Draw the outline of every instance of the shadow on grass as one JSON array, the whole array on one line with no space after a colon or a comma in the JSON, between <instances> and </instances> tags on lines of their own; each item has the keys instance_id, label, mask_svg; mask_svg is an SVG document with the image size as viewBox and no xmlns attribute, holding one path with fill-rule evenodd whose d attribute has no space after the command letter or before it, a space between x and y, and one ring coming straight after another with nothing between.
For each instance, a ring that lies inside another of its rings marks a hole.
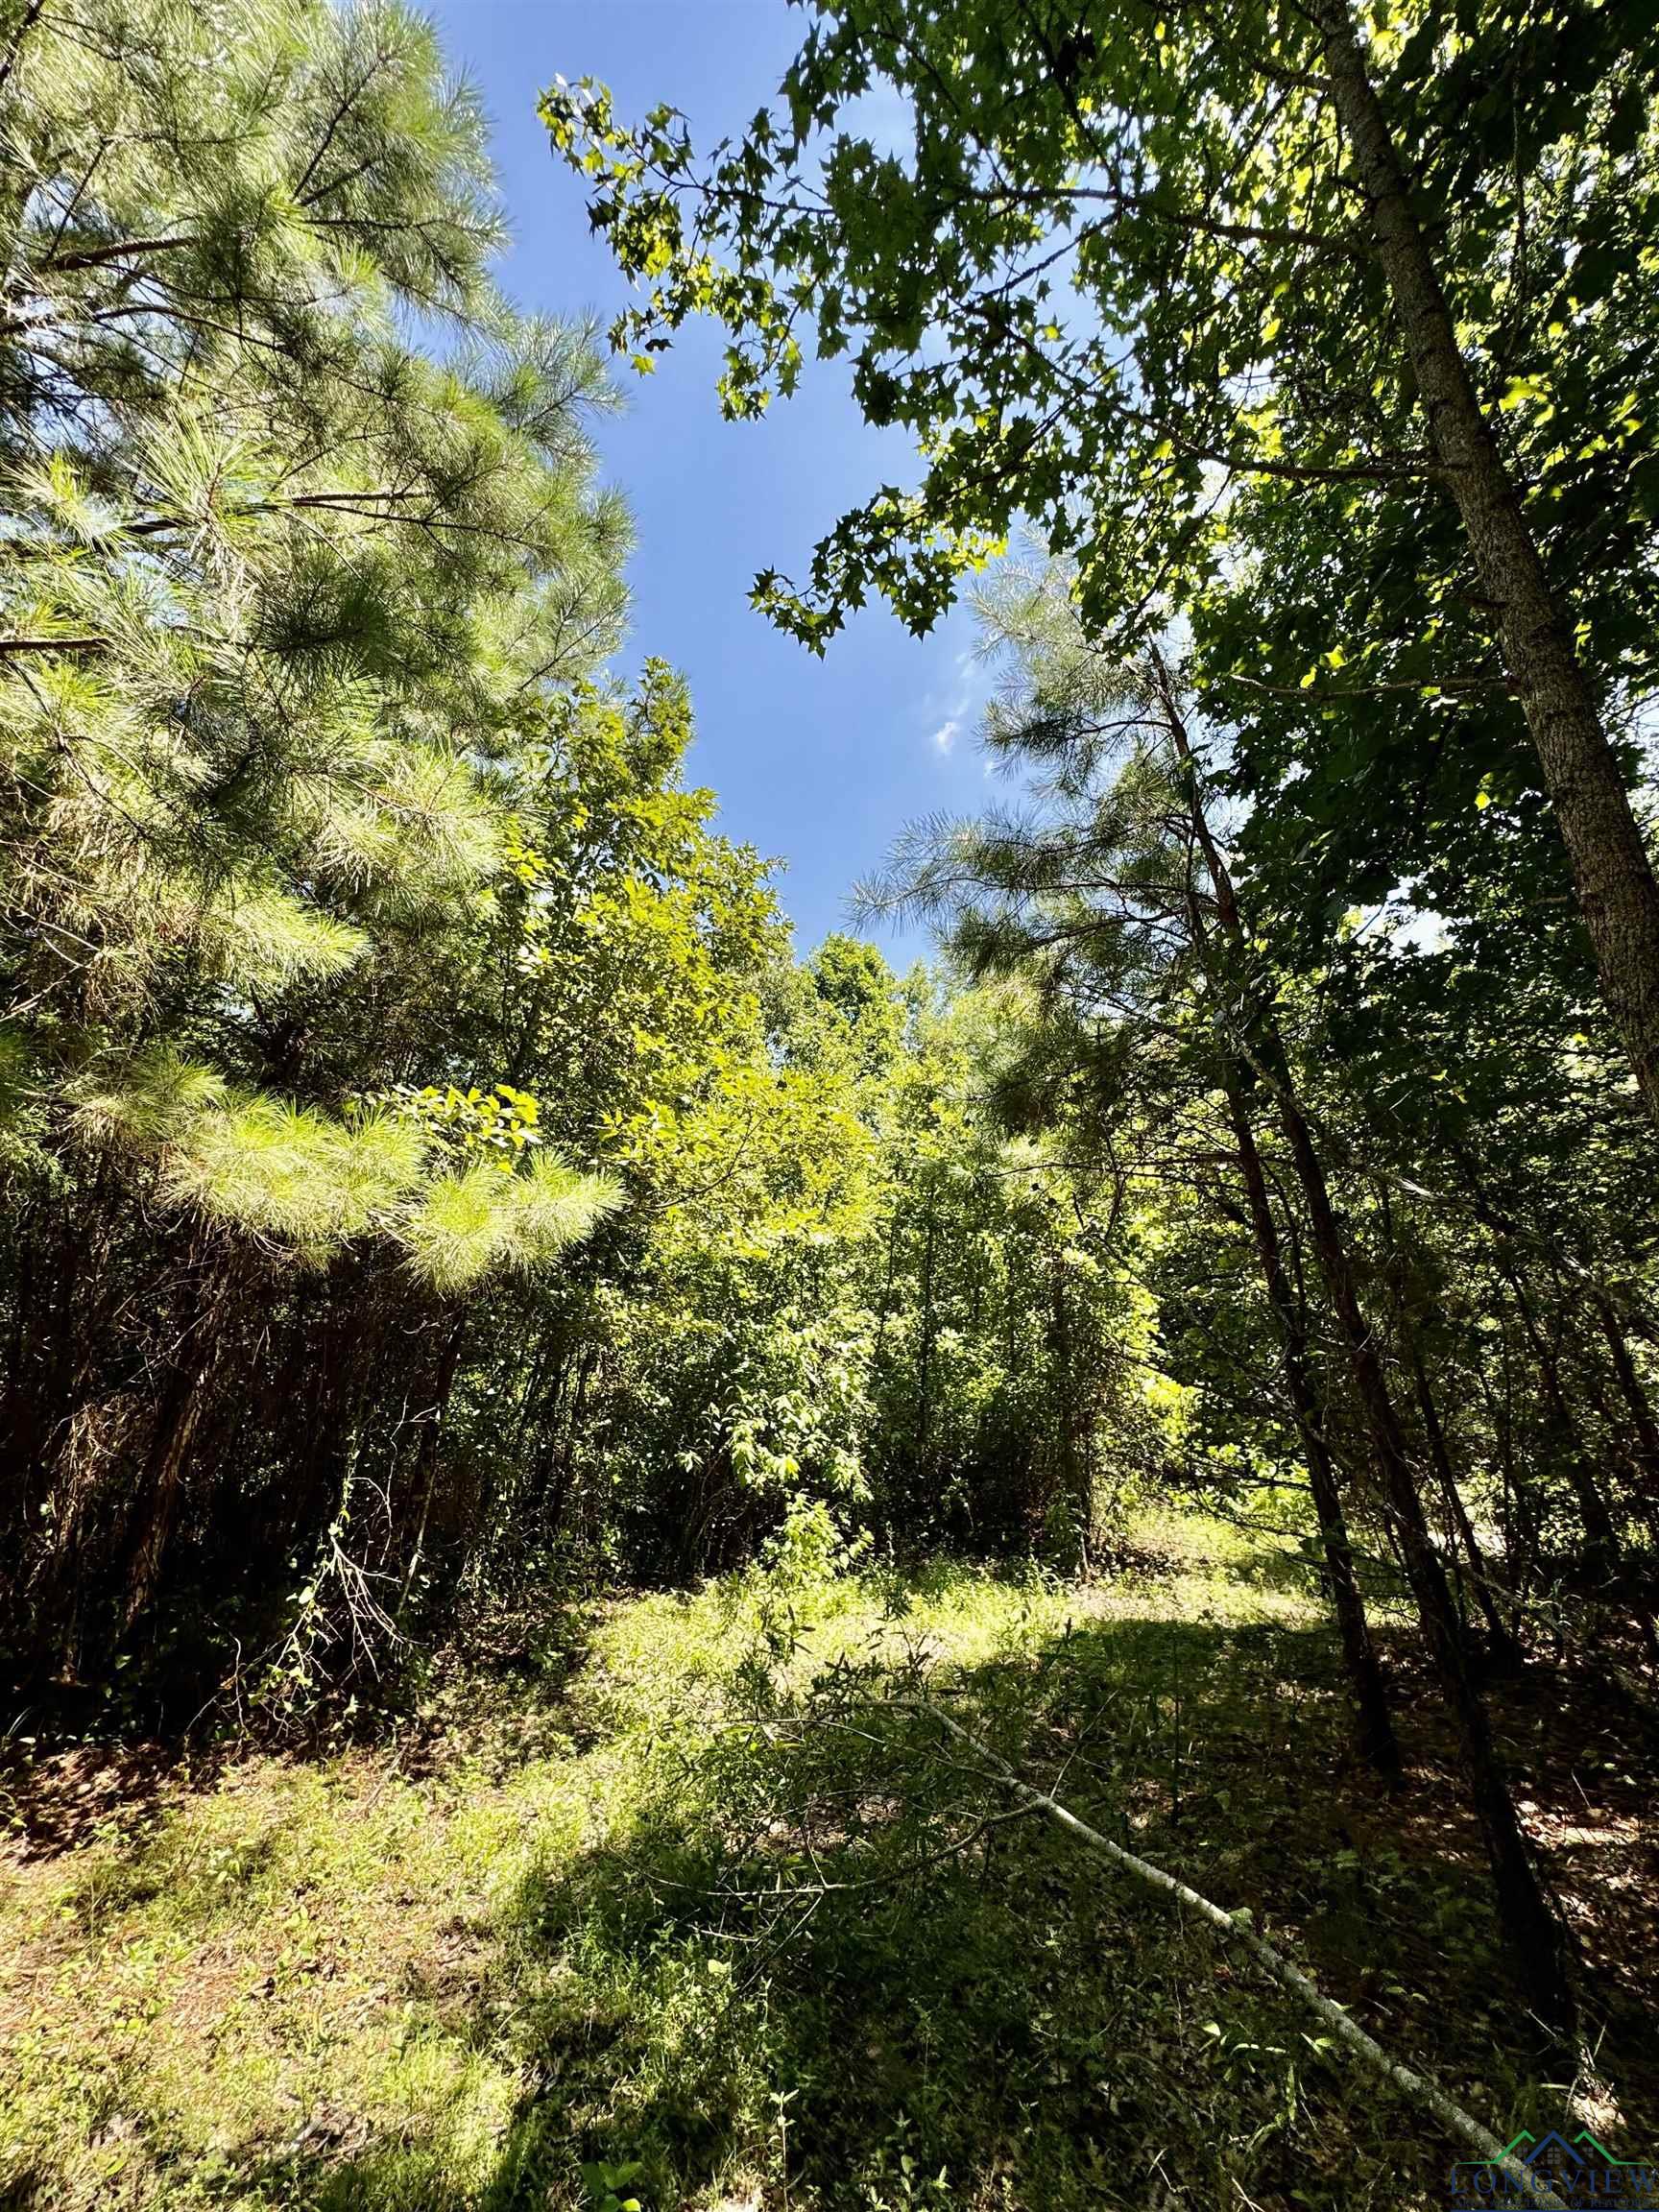
<instances>
[{"instance_id":1,"label":"shadow on grass","mask_svg":"<svg viewBox=\"0 0 1659 2212\"><path fill-rule=\"evenodd\" d=\"M210 1795L229 1769L268 1739L271 1751L299 1767L334 1759L349 1748L389 1753L406 1779L439 1772L463 1729L473 1746L512 1767L534 1755L539 1735L569 1737L570 1686L591 1657L592 1602L563 1599L482 1617L459 1629L437 1666L416 1671L381 1703L365 1703L350 1721L328 1709L286 1729L232 1729L192 1743L93 1735L66 1743L35 1744L15 1732L0 1741L0 1839L19 1861L73 1854L117 1835L128 1858L136 1861L166 1815L190 1796ZM228 1716L232 1704L228 1691L218 1705Z\"/></svg>"},{"instance_id":2,"label":"shadow on grass","mask_svg":"<svg viewBox=\"0 0 1659 2212\"><path fill-rule=\"evenodd\" d=\"M1427 2119L1320 2046L1315 2026L1153 1897L1009 1800L926 1717L876 1702L880 1678L842 1669L806 1703L655 1766L627 1829L555 1876L533 1874L499 1910L497 1972L470 2005L466 2030L480 2047L511 2054L526 2085L487 2181L445 2193L427 2150L390 2142L267 2167L252 2202L301 2203L320 2212L529 2212L530 2206L805 2207L1230 2207L1340 2212L1442 2203L1450 2146ZM1406 1682L1417 1782L1404 1804L1381 1796L1345 1760L1346 1717L1330 1637L1321 1629L1183 1620L1094 1620L973 1670L929 1678L1027 1773L1047 1779L1094 1822L1290 1944L1401 2057L1434 2067L1502 2133L1558 2117L1558 2061L1540 2050L1502 1958L1474 1836L1446 1771L1436 1715ZM1632 2128L1652 2108L1651 2054L1634 1987L1641 1953L1597 1985L1604 2068L1620 2080ZM1567 1786L1553 1768L1531 1778L1540 1794Z\"/></svg>"}]
</instances>

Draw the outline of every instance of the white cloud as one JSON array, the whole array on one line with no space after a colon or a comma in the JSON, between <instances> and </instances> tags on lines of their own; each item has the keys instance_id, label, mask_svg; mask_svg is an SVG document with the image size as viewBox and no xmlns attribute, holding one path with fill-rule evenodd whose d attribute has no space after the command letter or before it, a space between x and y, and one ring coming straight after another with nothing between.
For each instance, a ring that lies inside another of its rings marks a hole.
<instances>
[{"instance_id":1,"label":"white cloud","mask_svg":"<svg viewBox=\"0 0 1659 2212\"><path fill-rule=\"evenodd\" d=\"M942 640L945 650L933 664L934 681L918 699L916 709L922 728L928 731L928 747L941 757L951 757L961 749L959 741L966 740L971 748L976 734L981 711L992 686L993 676L973 640L959 644L960 629L951 639Z\"/></svg>"}]
</instances>

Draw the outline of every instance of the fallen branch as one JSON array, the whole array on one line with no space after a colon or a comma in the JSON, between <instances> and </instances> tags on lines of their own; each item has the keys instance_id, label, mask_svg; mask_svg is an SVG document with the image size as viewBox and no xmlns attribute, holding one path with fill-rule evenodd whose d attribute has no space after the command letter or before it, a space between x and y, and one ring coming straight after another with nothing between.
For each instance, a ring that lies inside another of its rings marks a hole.
<instances>
[{"instance_id":1,"label":"fallen branch","mask_svg":"<svg viewBox=\"0 0 1659 2212\"><path fill-rule=\"evenodd\" d=\"M892 1871L845 1881L824 1878L786 1888L780 1884L761 1887L715 1887L676 1880L630 1859L623 1861L641 1881L653 1887L670 1889L720 1903L788 1903L895 1886L948 1860L963 1854L989 1832L1027 1816L1041 1808L1028 1803L1007 1813L984 1815L965 1834L933 1850L912 1856Z\"/></svg>"},{"instance_id":2,"label":"fallen branch","mask_svg":"<svg viewBox=\"0 0 1659 2212\"><path fill-rule=\"evenodd\" d=\"M1340 2040L1402 2092L1426 2107L1455 2136L1474 2148L1481 2160L1503 2169L1524 2200L1547 2212L1565 2212L1560 2200L1524 2162L1506 2154L1505 2146L1433 2081L1394 2059L1338 2005L1319 1991L1311 1980L1238 1917L1201 1895L1185 1883L1108 1839L1046 1792L1031 1784L940 1707L926 1699L894 1699L895 1706L929 1716L990 1765L1007 1786L1060 1825L1150 1886L1179 1900L1215 1927L1224 1938L1244 1947L1272 1979L1300 1997Z\"/></svg>"}]
</instances>

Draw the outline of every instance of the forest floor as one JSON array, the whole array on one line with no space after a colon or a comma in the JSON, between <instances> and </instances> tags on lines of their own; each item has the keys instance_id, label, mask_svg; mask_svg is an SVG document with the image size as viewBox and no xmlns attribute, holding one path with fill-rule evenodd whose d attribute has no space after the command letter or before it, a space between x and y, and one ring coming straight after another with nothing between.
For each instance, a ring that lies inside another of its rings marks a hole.
<instances>
[{"instance_id":1,"label":"forest floor","mask_svg":"<svg viewBox=\"0 0 1659 2212\"><path fill-rule=\"evenodd\" d=\"M902 1695L949 1700L951 1711L1098 1825L1229 1908L1242 1907L1402 2059L1427 2066L1502 2136L1559 2121L1573 2062L1542 2047L1498 1953L1483 1874L1428 1687L1396 1658L1411 1786L1392 1799L1349 1764L1336 1656L1299 1559L1267 1535L1168 1514L1143 1523L1116 1572L1084 1587L941 1568L926 1576L758 1571L696 1593L569 1607L502 1631L435 1680L421 1710L382 1742L303 1759L248 1754L196 1772L138 1751L64 1752L12 1776L0 1843L0 2204L41 2212L211 2207L505 2212L535 2206L746 2212L893 2208L1444 2208L1455 2148L1424 2113L1360 2072L1245 1960L1014 1800ZM1659 2039L1647 2008L1659 1907L1653 1768L1601 1686L1506 1690L1497 1719L1526 1813L1580 1940L1598 2081L1579 2112L1621 2157L1659 2153Z\"/></svg>"}]
</instances>

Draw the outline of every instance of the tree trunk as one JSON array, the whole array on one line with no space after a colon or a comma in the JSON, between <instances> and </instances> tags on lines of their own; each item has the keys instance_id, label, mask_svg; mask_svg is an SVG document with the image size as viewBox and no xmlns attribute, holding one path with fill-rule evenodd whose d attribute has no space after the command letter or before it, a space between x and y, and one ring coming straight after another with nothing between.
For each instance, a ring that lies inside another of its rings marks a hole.
<instances>
[{"instance_id":1,"label":"tree trunk","mask_svg":"<svg viewBox=\"0 0 1659 2212\"><path fill-rule=\"evenodd\" d=\"M1049 1253L1051 1360L1058 1382L1058 1409L1056 1415L1056 1460L1059 1488L1072 1515L1075 1556L1071 1562L1087 1580L1092 1575L1093 1499L1090 1463L1080 1447L1074 1375L1074 1353L1061 1246L1054 1242Z\"/></svg>"},{"instance_id":2,"label":"tree trunk","mask_svg":"<svg viewBox=\"0 0 1659 2212\"><path fill-rule=\"evenodd\" d=\"M1502 1400L1482 1376L1503 1483L1504 1503L1504 1555L1509 1586L1523 1610L1541 1559L1542 1533L1538 1504L1529 1474L1524 1474L1516 1450L1514 1362L1507 1320L1499 1303L1492 1309L1500 1330L1498 1353L1502 1385Z\"/></svg>"},{"instance_id":3,"label":"tree trunk","mask_svg":"<svg viewBox=\"0 0 1659 2212\"><path fill-rule=\"evenodd\" d=\"M1281 1118L1307 1204L1315 1256L1345 1340L1354 1379L1400 1542L1403 1561L1444 1696L1456 1724L1465 1771L1497 1887L1501 1914L1525 1985L1539 2014L1556 2029L1571 2030L1575 2016L1567 1972L1568 1936L1546 1899L1501 1767L1484 1706L1469 1671L1467 1651L1453 1599L1427 1527L1404 1435L1387 1385L1376 1336L1361 1308L1354 1272L1309 1127L1287 1086L1280 1098Z\"/></svg>"},{"instance_id":4,"label":"tree trunk","mask_svg":"<svg viewBox=\"0 0 1659 2212\"><path fill-rule=\"evenodd\" d=\"M1621 1579L1622 1549L1612 1516L1597 1481L1592 1464L1564 1389L1557 1358L1527 1298L1518 1268L1509 1267L1500 1256L1500 1269L1509 1286L1537 1368L1549 1429L1552 1433L1577 1504L1585 1540L1585 1565L1603 1599Z\"/></svg>"},{"instance_id":5,"label":"tree trunk","mask_svg":"<svg viewBox=\"0 0 1659 2212\"><path fill-rule=\"evenodd\" d=\"M429 1421L417 1465L417 1480L424 1477L419 1518L402 1579L395 1617L400 1624L408 1607L423 1557L433 1503L442 1468L443 1429L458 1370L466 1333L467 1317L464 1313L445 1330L430 1393Z\"/></svg>"},{"instance_id":6,"label":"tree trunk","mask_svg":"<svg viewBox=\"0 0 1659 2212\"><path fill-rule=\"evenodd\" d=\"M1322 1541L1327 1579L1358 1719L1360 1754L1391 1783L1402 1779L1403 1768L1384 1682L1354 1569L1353 1555L1336 1479L1326 1443L1323 1408L1313 1382L1301 1319L1286 1276L1263 1171L1238 1071L1227 1066L1224 1082L1258 1258L1280 1339L1284 1377L1301 1439Z\"/></svg>"},{"instance_id":7,"label":"tree trunk","mask_svg":"<svg viewBox=\"0 0 1659 2212\"><path fill-rule=\"evenodd\" d=\"M1225 1910L1173 1876L1115 1842L1078 1817L1052 1794L1025 1782L1011 1766L945 1709L925 1699L897 1699L902 1708L927 1714L957 1741L969 1747L982 1766L994 1769L1023 1801L1044 1810L1052 1820L1163 1894L1169 1895L1251 1954L1279 1984L1302 1996L1328 2026L1399 2089L1421 2101L1444 2126L1480 2154L1481 2162L1504 2171L1507 2187L1493 2199L1524 2198L1547 2212L1565 2212L1565 2208L1533 2169L1508 2155L1504 2146L1484 2126L1455 2104L1434 2082L1391 2060L1340 2006L1321 1995L1310 1978L1254 1933L1248 1912Z\"/></svg>"},{"instance_id":8,"label":"tree trunk","mask_svg":"<svg viewBox=\"0 0 1659 2212\"><path fill-rule=\"evenodd\" d=\"M1566 617L1551 589L1514 482L1477 396L1435 267L1412 206L1403 167L1346 0L1319 0L1313 15L1322 36L1334 108L1348 140L1354 174L1369 205L1377 249L1413 366L1431 441L1460 516L1482 589L1494 604L1504 666L1527 724L1570 863L1579 908L1593 947L1603 998L1624 1045L1649 1115L1659 1122L1659 891L1616 754L1608 741Z\"/></svg>"},{"instance_id":9,"label":"tree trunk","mask_svg":"<svg viewBox=\"0 0 1659 2212\"><path fill-rule=\"evenodd\" d=\"M234 1256L223 1262L210 1286L199 1275L188 1291L188 1317L179 1338L178 1362L164 1389L129 1539L129 1561L122 1613L122 1628L129 1629L154 1598L160 1576L161 1565L178 1515L195 1434L225 1355L225 1328L235 1308L243 1283L243 1262ZM211 1252L201 1262L204 1276L215 1267Z\"/></svg>"},{"instance_id":10,"label":"tree trunk","mask_svg":"<svg viewBox=\"0 0 1659 2212\"><path fill-rule=\"evenodd\" d=\"M1501 1671L1511 1674L1522 1672L1525 1663L1522 1648L1497 1602L1493 1588L1493 1567L1481 1551L1460 1493L1416 1332L1402 1303L1399 1320L1432 1467L1458 1540L1467 1558L1476 1599L1487 1625L1490 1662Z\"/></svg>"},{"instance_id":11,"label":"tree trunk","mask_svg":"<svg viewBox=\"0 0 1659 2212\"><path fill-rule=\"evenodd\" d=\"M931 1409L931 1377L934 1342L933 1289L936 1222L930 1200L926 1221L921 1293L922 1312L918 1381L917 1432L917 1471L925 1469L928 1451Z\"/></svg>"},{"instance_id":12,"label":"tree trunk","mask_svg":"<svg viewBox=\"0 0 1659 2212\"><path fill-rule=\"evenodd\" d=\"M1591 1295L1601 1332L1608 1347L1618 1383L1635 1431L1634 1460L1637 1473L1637 1497L1651 1526L1655 1508L1659 1503L1659 1428L1648 1396L1638 1373L1617 1312L1606 1293L1593 1287Z\"/></svg>"}]
</instances>

